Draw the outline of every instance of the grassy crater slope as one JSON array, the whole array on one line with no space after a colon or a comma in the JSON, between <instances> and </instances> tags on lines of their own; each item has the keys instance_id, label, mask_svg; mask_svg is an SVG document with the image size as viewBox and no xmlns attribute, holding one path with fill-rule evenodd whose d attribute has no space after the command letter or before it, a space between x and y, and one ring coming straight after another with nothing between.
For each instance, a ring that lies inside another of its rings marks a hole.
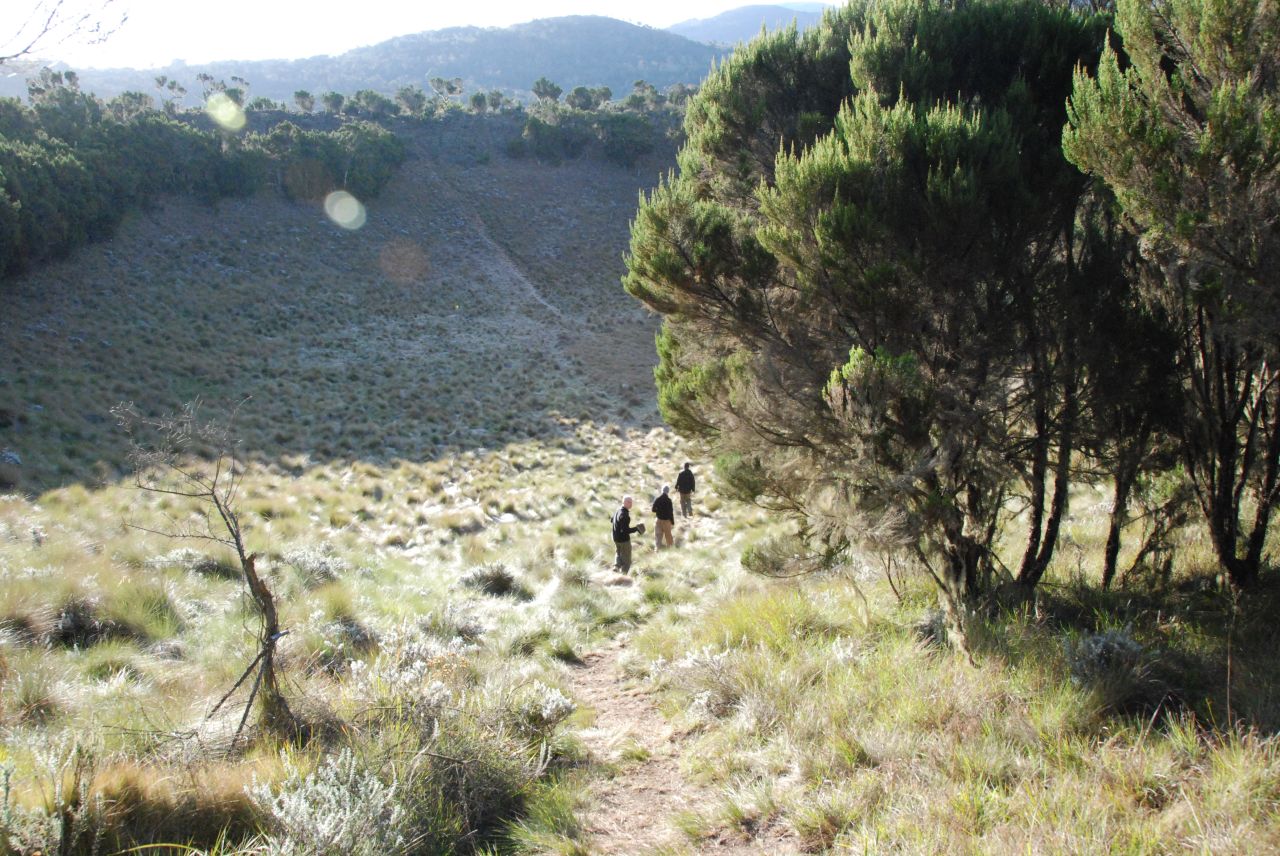
<instances>
[{"instance_id":1,"label":"grassy crater slope","mask_svg":"<svg viewBox=\"0 0 1280 856\"><path fill-rule=\"evenodd\" d=\"M665 165L660 154L630 170L587 157L555 167L507 159L500 151L519 126L465 116L406 133L411 157L396 180L369 206L364 227L350 232L331 223L318 205L292 204L267 194L210 207L177 198L129 218L114 241L83 249L74 258L7 282L0 336L0 445L22 462L5 466L0 481L34 492L86 478L113 479L123 463L122 438L107 415L114 403L132 399L144 412L163 413L197 396L221 408L248 398L237 426L247 450L258 456L305 455L316 461L423 459L445 452L555 433L560 418L610 418L629 424L654 423L650 376L653 325L617 285L627 226L639 187L654 181Z\"/></svg>"},{"instance_id":2,"label":"grassy crater slope","mask_svg":"<svg viewBox=\"0 0 1280 856\"><path fill-rule=\"evenodd\" d=\"M623 490L641 494L674 477L682 449L656 422L651 383L653 321L620 293L620 254L637 191L667 166L661 155L629 171L588 157L554 167L502 155L518 122L458 117L406 133L411 154L396 181L368 206L364 227L344 231L315 206L287 203L270 194L209 207L174 199L129 218L115 238L7 283L0 331L0 440L10 492L0 505L0 852L107 852L148 843L243 844L261 832L299 852L440 853L519 848L522 838L565 837L575 828L566 779L583 759L565 725L575 705L562 695L559 664L676 599L663 582L608 586L608 517ZM130 488L125 437L107 412L119 400L160 415L199 395L210 417L241 403L235 430L245 455L236 507L281 609L285 693L316 739L305 753L260 734L233 742L245 691L214 716L210 712L253 656L255 622L232 554L204 540L170 541L157 532L184 528L208 508ZM680 538L688 547L719 536L693 529Z\"/></svg>"}]
</instances>

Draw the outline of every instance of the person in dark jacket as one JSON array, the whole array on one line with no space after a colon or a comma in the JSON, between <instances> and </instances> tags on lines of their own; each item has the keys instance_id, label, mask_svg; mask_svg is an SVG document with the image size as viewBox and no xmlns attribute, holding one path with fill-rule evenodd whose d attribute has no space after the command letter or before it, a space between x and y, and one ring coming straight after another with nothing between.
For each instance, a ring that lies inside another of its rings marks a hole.
<instances>
[{"instance_id":1,"label":"person in dark jacket","mask_svg":"<svg viewBox=\"0 0 1280 856\"><path fill-rule=\"evenodd\" d=\"M695 478L689 462L685 462L683 470L678 475L676 482L676 489L680 498L680 506L682 517L691 517L693 513L692 506L692 495L695 490Z\"/></svg>"},{"instance_id":2,"label":"person in dark jacket","mask_svg":"<svg viewBox=\"0 0 1280 856\"><path fill-rule=\"evenodd\" d=\"M656 517L655 530L655 547L660 550L665 546L673 546L674 506L669 494L671 485L664 485L660 494L653 500L652 509Z\"/></svg>"},{"instance_id":3,"label":"person in dark jacket","mask_svg":"<svg viewBox=\"0 0 1280 856\"><path fill-rule=\"evenodd\" d=\"M631 533L644 533L644 527L642 523L632 528L630 520L630 510L633 505L633 497L625 496L620 507L612 517L612 533L616 551L615 570L620 573L625 574L629 573L632 559L632 552L630 538Z\"/></svg>"}]
</instances>

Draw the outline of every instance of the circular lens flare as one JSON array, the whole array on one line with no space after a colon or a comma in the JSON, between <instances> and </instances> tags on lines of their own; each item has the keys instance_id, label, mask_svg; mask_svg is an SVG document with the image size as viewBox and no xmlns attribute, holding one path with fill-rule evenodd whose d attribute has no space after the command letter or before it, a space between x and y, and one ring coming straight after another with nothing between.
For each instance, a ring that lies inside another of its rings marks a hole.
<instances>
[{"instance_id":1,"label":"circular lens flare","mask_svg":"<svg viewBox=\"0 0 1280 856\"><path fill-rule=\"evenodd\" d=\"M206 112L219 126L228 131L237 132L243 129L246 123L245 113L237 103L223 92L215 92L209 96L205 108Z\"/></svg>"},{"instance_id":2,"label":"circular lens flare","mask_svg":"<svg viewBox=\"0 0 1280 856\"><path fill-rule=\"evenodd\" d=\"M331 193L325 198L324 207L327 216L337 225L348 230L358 230L365 224L367 217L365 208L356 198L346 191L339 190Z\"/></svg>"}]
</instances>

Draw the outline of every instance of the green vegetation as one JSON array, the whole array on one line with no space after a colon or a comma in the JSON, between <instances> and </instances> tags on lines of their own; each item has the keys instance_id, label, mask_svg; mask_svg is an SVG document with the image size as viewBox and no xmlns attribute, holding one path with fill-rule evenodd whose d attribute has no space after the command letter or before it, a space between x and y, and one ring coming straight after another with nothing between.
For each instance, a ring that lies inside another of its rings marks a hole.
<instances>
[{"instance_id":1,"label":"green vegetation","mask_svg":"<svg viewBox=\"0 0 1280 856\"><path fill-rule=\"evenodd\" d=\"M103 853L146 843L283 847L290 852L331 853L352 845L370 853L535 852L548 841L581 837L572 813L573 770L583 762L568 720L576 705L564 695L564 666L611 634L636 626L660 607L638 587L600 585L608 507L617 475L605 469L580 472L578 448L590 446L606 461L640 453L646 470L681 456L669 434L620 436L582 424L561 437L423 464L229 467L240 475L235 495L247 548L259 551L258 568L275 593L285 635L275 656L282 683L309 740L302 747L251 728L239 742L233 739L248 688L211 718L208 712L256 653L241 583L225 571L231 557L219 544L163 537L176 521L198 521L201 499L138 491L125 484L87 492L78 486L46 494L39 505L11 496L0 503L0 561L16 571L0 584L0 661L5 682L0 718L7 730L0 754L7 782L0 852L87 852L96 838ZM477 525L460 532L451 519L474 508Z\"/></svg>"},{"instance_id":2,"label":"green vegetation","mask_svg":"<svg viewBox=\"0 0 1280 856\"><path fill-rule=\"evenodd\" d=\"M602 794L620 796L634 775L638 824L673 829L653 852L1260 853L1280 850L1280 673L1274 659L1279 584L1267 548L1280 473L1274 268L1276 12L1260 2L1119 4L1117 18L1016 0L953 3L855 1L806 34L786 31L743 47L694 94L638 82L620 103L597 87L540 82L544 102L526 114L446 77L386 95L319 96L329 114L398 117L396 133L326 114L214 139L282 193L222 197L216 209L173 196L123 222L120 240L16 277L0 334L0 479L32 494L0 496L0 853L91 853L157 845L199 853L587 854L597 847ZM224 473L231 544L210 539L208 497L188 489L137 491L103 410L129 398L146 423L197 395L240 403L237 450L181 431L182 453L149 460L168 473ZM654 490L687 458L700 462L695 518L677 521L675 550L637 540L637 579L611 574L607 519L622 492ZM76 160L97 126L174 120L133 96L100 107L49 77L49 108L3 114ZM648 388L654 325L609 289L639 170L661 169L661 138L687 98L682 169L644 199L633 226L625 287L665 317L657 342L658 406L688 444L657 424ZM308 204L340 171L352 192L387 189L360 229L337 229ZM252 678L219 702L264 651L292 723L250 718ZM254 106L247 81L207 79L211 103ZM663 705L669 737L636 691L608 675L617 661ZM657 793L690 809L671 818L644 814ZM633 714L647 733L610 730ZM279 609L274 625L253 574Z\"/></svg>"},{"instance_id":3,"label":"green vegetation","mask_svg":"<svg viewBox=\"0 0 1280 856\"><path fill-rule=\"evenodd\" d=\"M533 85L540 102L530 110L520 139L508 146L508 154L515 157L530 155L544 162L556 163L578 157L590 148L596 148L605 159L629 168L644 156L662 146L662 141L676 136L683 113L682 106L693 88L682 85L673 88L669 97L658 92L656 88L642 80L636 82L633 93L620 104L609 103L613 92L607 87L593 88L576 86L560 105L561 87L542 77Z\"/></svg>"},{"instance_id":4,"label":"green vegetation","mask_svg":"<svg viewBox=\"0 0 1280 856\"><path fill-rule=\"evenodd\" d=\"M263 186L269 175L290 197L319 198L336 189L345 189L365 199L376 196L403 158L403 146L389 130L366 122L350 122L335 131L304 131L289 123L278 124L267 133L237 135L224 130L200 130L194 116L154 110L150 96L132 93L105 103L80 91L76 75L46 71L30 85L31 106L6 98L0 107L0 274L11 273L68 253L82 243L107 236L125 215L165 193L188 194L209 202L225 197L249 195Z\"/></svg>"},{"instance_id":5,"label":"green vegetation","mask_svg":"<svg viewBox=\"0 0 1280 856\"><path fill-rule=\"evenodd\" d=\"M1166 314L1177 341L1186 405L1180 432L1182 462L1209 530L1218 560L1236 586L1255 584L1261 569L1272 510L1280 496L1280 338L1275 296L1280 290L1280 241L1274 225L1280 213L1280 87L1275 74L1280 36L1280 11L1261 2L1119 2L1116 26L1127 69L1109 44L1094 79L1082 70L1077 73L1063 145L1072 162L1103 180L1144 242L1144 253L1160 270L1150 278L1150 299Z\"/></svg>"},{"instance_id":6,"label":"green vegetation","mask_svg":"<svg viewBox=\"0 0 1280 856\"><path fill-rule=\"evenodd\" d=\"M1188 37L1200 15L1193 3L1170 20L1121 3L1119 34L1141 32L1134 66L1123 74L1109 52L1096 88L1089 83L1109 21L1104 15L1001 0L956 6L906 1L881 4L852 3L803 36L784 32L747 45L712 75L689 107L680 173L645 200L633 230L627 289L665 317L657 375L662 411L678 430L715 440L734 493L801 516L815 560L831 564L856 547L900 556L933 574L957 629L974 606L1029 597L1054 559L1074 483L1113 483L1113 514L1102 579L1110 585L1134 487L1183 468L1207 520L1221 563L1237 587L1256 581L1280 474L1280 389L1274 379L1274 325L1254 312L1275 289L1267 241L1275 166L1274 83L1248 77L1277 37L1270 8L1227 4ZM1186 72L1187 99L1169 97L1162 45L1186 41L1186 68L1228 46L1220 84ZM1116 216L1111 188L1091 181L1063 156L1062 130L1075 71L1073 151L1108 178L1132 219L1127 232ZM1193 184L1211 199L1188 193L1175 177L1201 163ZM1244 267L1205 266L1209 244ZM1198 138L1178 111L1207 118ZM1253 220L1236 200L1267 199ZM1226 272L1248 285L1243 292L1224 287ZM1253 169L1223 167L1229 152ZM1019 529L1021 556L1004 556ZM1238 35L1226 21L1254 22ZM1178 245L1162 235L1195 235Z\"/></svg>"},{"instance_id":7,"label":"green vegetation","mask_svg":"<svg viewBox=\"0 0 1280 856\"><path fill-rule=\"evenodd\" d=\"M320 96L328 90L349 93L366 89L392 96L405 86L428 86L432 78L464 81L468 90L499 91L508 98L527 101L532 83L541 76L560 83L581 82L591 88L605 86L618 93L629 91L633 81L642 77L663 88L678 84L695 85L726 51L660 30L601 16L570 16L532 21L504 28L458 27L405 35L335 56L282 60L219 62L201 66L173 66L160 70L169 78L181 78L197 96L200 88L190 82L193 72L224 80L235 74L253 81L252 95L290 104L299 88ZM155 71L94 69L82 72L86 88L102 93L153 90ZM0 77L0 93L15 94L4 82Z\"/></svg>"},{"instance_id":8,"label":"green vegetation","mask_svg":"<svg viewBox=\"0 0 1280 856\"><path fill-rule=\"evenodd\" d=\"M678 723L700 732L689 761L724 798L681 821L692 850L727 829L749 834L786 825L810 852L1260 852L1276 849L1275 579L1266 550L1280 475L1274 216L1279 145L1275 61L1280 19L1267 3L1119 3L1113 35L1109 16L1011 0L960 4L852 2L811 32L770 35L741 49L706 81L688 107L680 172L643 200L632 234L626 289L664 317L656 375L662 413L679 432L712 443L725 492L796 520L746 547L741 564L755 574L797 581L744 583L692 620L669 614L644 629L633 668L667 688Z\"/></svg>"},{"instance_id":9,"label":"green vegetation","mask_svg":"<svg viewBox=\"0 0 1280 856\"><path fill-rule=\"evenodd\" d=\"M597 288L622 272L617 252L635 192L632 176L606 163L580 163L572 173L498 157L474 167L488 130L518 131L519 118L454 115L440 126L407 122L400 138L414 150L360 232L336 229L317 208L270 193L206 204L170 196L126 219L116 238L9 279L0 394L5 449L22 458L0 474L31 496L4 496L0 541L0 728L4 788L0 852L110 852L137 844L190 844L208 852L258 851L523 852L583 835L568 812L582 787L563 666L652 612L638 589L598 583L609 502L625 480L659 481L636 454L652 442L632 425L655 418L644 393L619 394L619 383L643 383L652 328L640 311ZM236 506L258 570L274 594L283 631L274 666L302 738L249 724L233 739L251 689L246 682L212 718L208 713L257 655L259 618L245 598L241 562L222 546L155 535L202 522L202 508L187 498L133 491L110 403L132 399L143 414L163 413L198 393L213 414L264 382L235 424L244 449ZM508 191L546 181L546 200L573 198L582 211L579 230L508 233L507 215L528 227L577 209L555 204L540 212L509 203ZM583 241L556 280L530 283L512 259L539 258L565 240ZM575 472L584 448L638 468ZM299 123L277 129L283 147L323 144ZM679 456L670 437L660 436L659 464ZM574 305L600 319L583 325L567 316ZM76 331L43 336L42 318Z\"/></svg>"},{"instance_id":10,"label":"green vegetation","mask_svg":"<svg viewBox=\"0 0 1280 856\"><path fill-rule=\"evenodd\" d=\"M1031 612L1011 612L983 622L967 664L938 641L944 625L926 577L899 582L900 601L885 582L831 577L784 584L737 579L723 595L694 614L663 613L638 635L630 670L662 687L675 727L695 734L685 754L690 775L714 785L720 799L707 801L681 822L690 853L724 835L750 837L762 829L787 829L799 852L990 853L1126 853L1270 852L1280 841L1274 798L1280 777L1275 705L1274 632L1261 612L1231 628L1229 595L1196 591L1103 595L1085 586L1054 590ZM1249 678L1228 684L1222 666L1234 632L1235 650L1252 652L1233 665ZM1105 513L1081 547L1095 564L1104 546ZM1246 712L1258 729L1236 729L1229 718ZM1273 610L1274 586L1259 597Z\"/></svg>"}]
</instances>

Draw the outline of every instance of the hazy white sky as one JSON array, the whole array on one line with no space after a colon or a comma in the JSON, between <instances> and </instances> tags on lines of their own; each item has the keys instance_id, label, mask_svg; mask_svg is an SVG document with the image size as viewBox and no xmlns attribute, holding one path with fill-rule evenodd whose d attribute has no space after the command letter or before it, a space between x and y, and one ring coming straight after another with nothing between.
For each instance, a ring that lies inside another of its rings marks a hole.
<instances>
[{"instance_id":1,"label":"hazy white sky","mask_svg":"<svg viewBox=\"0 0 1280 856\"><path fill-rule=\"evenodd\" d=\"M193 63L222 59L292 58L337 53L400 35L453 26L503 26L545 17L582 14L603 15L661 28L692 18L710 17L737 6L774 0L528 0L521 2L483 0L479 2L428 0L222 0L198 3L187 0L108 0L62 0L62 12L105 8L107 16L127 14L128 20L102 44L86 45L83 37L74 37L57 44L46 43L42 54L78 67L159 66L177 58ZM33 15L46 16L57 0L0 0L0 51Z\"/></svg>"}]
</instances>

